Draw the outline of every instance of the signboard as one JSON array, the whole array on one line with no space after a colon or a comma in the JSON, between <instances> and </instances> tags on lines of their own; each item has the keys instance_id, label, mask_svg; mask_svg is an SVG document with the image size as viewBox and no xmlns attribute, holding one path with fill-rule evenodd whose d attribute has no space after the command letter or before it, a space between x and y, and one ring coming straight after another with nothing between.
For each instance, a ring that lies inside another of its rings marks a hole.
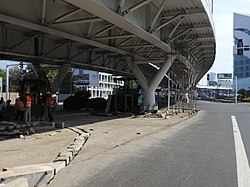
<instances>
[{"instance_id":1,"label":"signboard","mask_svg":"<svg viewBox=\"0 0 250 187\"><path fill-rule=\"evenodd\" d=\"M94 86L98 87L99 85L99 74L98 72L90 71L89 72L81 75L74 75L73 78L73 84L78 85L83 85Z\"/></svg>"},{"instance_id":2,"label":"signboard","mask_svg":"<svg viewBox=\"0 0 250 187\"><path fill-rule=\"evenodd\" d=\"M232 79L232 73L218 73L217 75L217 79Z\"/></svg>"},{"instance_id":3,"label":"signboard","mask_svg":"<svg viewBox=\"0 0 250 187\"><path fill-rule=\"evenodd\" d=\"M75 75L73 78L73 84L78 85L89 85L90 84L89 81L89 74L84 74L82 75Z\"/></svg>"}]
</instances>

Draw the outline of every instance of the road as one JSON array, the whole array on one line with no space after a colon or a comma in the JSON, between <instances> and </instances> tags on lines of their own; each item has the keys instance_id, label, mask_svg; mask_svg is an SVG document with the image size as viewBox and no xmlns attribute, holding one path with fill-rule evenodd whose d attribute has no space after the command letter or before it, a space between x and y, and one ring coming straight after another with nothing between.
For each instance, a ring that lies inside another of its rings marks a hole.
<instances>
[{"instance_id":1,"label":"road","mask_svg":"<svg viewBox=\"0 0 250 187\"><path fill-rule=\"evenodd\" d=\"M79 156L74 162L58 175L56 179L52 181L51 186L94 186L112 187L123 186L138 186L149 187L153 186L186 187L202 187L206 186L210 187L219 187L250 186L249 167L248 161L250 157L250 113L250 104L229 104L202 102L198 104L199 113L194 117L186 121L160 132L144 137L98 155L88 160L81 160Z\"/></svg>"}]
</instances>

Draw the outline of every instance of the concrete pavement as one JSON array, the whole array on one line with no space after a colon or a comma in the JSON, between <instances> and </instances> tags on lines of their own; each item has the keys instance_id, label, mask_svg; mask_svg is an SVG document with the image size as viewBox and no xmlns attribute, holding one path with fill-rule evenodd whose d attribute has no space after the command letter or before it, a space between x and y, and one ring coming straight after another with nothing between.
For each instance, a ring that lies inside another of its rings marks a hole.
<instances>
[{"instance_id":1,"label":"concrete pavement","mask_svg":"<svg viewBox=\"0 0 250 187\"><path fill-rule=\"evenodd\" d=\"M188 113L182 113L167 120L164 120L160 118L118 118L110 116L94 116L87 113L78 113L70 114L67 115L55 114L56 121L64 121L67 126L73 126L81 128L91 133L91 137L85 145L81 155L81 159L89 159L97 155L125 144L134 140L139 139L150 134L153 134L169 127L170 126L180 122L189 118ZM38 164L50 162L54 160L58 154L74 140L77 135L68 129L63 129L61 130L57 130L31 135L24 138L26 139L11 139L0 141L1 155L0 153L1 168L21 166L29 164Z\"/></svg>"}]
</instances>

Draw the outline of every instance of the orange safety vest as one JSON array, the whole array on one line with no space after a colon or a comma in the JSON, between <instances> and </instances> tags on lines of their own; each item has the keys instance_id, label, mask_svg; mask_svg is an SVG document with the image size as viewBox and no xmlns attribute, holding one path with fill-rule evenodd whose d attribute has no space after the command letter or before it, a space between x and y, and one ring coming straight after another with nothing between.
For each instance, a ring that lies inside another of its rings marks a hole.
<instances>
[{"instance_id":1,"label":"orange safety vest","mask_svg":"<svg viewBox=\"0 0 250 187\"><path fill-rule=\"evenodd\" d=\"M48 96L48 101L47 105L50 107L54 105L54 100L52 96Z\"/></svg>"},{"instance_id":2,"label":"orange safety vest","mask_svg":"<svg viewBox=\"0 0 250 187\"><path fill-rule=\"evenodd\" d=\"M30 95L26 96L26 108L31 108L31 106L32 100L30 96L28 96Z\"/></svg>"},{"instance_id":3,"label":"orange safety vest","mask_svg":"<svg viewBox=\"0 0 250 187\"><path fill-rule=\"evenodd\" d=\"M22 101L18 101L17 104L17 108L20 112L21 111L24 109L24 103Z\"/></svg>"}]
</instances>

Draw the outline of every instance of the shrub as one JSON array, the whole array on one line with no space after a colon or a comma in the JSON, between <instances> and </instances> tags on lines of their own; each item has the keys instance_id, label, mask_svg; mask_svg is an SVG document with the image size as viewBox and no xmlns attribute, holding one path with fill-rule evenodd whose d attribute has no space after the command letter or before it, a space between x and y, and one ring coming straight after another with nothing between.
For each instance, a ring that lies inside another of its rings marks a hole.
<instances>
[{"instance_id":1,"label":"shrub","mask_svg":"<svg viewBox=\"0 0 250 187\"><path fill-rule=\"evenodd\" d=\"M248 98L243 98L242 101L245 102L250 102L250 97L246 97Z\"/></svg>"}]
</instances>

